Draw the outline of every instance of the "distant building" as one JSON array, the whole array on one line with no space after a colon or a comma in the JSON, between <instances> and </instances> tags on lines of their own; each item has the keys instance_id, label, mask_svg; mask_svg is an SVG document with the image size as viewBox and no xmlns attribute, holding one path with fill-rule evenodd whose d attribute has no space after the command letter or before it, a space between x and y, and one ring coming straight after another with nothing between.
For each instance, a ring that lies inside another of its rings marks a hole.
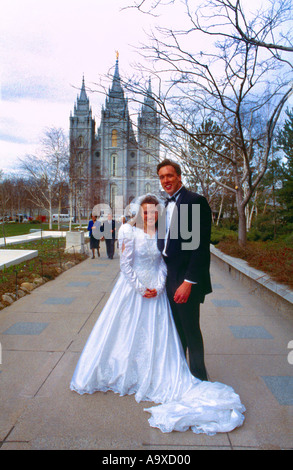
<instances>
[{"instance_id":1,"label":"distant building","mask_svg":"<svg viewBox=\"0 0 293 470\"><path fill-rule=\"evenodd\" d=\"M74 206L80 210L82 217L87 217L94 205L103 203L111 207L115 211L115 196L123 196L123 207L127 206L134 198L147 193L159 194L160 187L156 169L159 158L160 121L153 96L150 81L148 90L139 114L135 131L129 115L128 103L122 87L119 72L119 63L117 58L113 80L102 109L100 125L96 132L96 126L83 78L81 91L70 117L70 149L71 175L73 183Z\"/></svg>"}]
</instances>

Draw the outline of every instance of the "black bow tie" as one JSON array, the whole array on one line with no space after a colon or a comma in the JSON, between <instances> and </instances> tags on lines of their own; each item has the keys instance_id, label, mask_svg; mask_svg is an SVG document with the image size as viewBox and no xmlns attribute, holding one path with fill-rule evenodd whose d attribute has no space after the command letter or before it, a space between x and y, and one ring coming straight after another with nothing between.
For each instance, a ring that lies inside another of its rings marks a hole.
<instances>
[{"instance_id":1,"label":"black bow tie","mask_svg":"<svg viewBox=\"0 0 293 470\"><path fill-rule=\"evenodd\" d=\"M165 207L171 202L173 201L176 202L176 197L174 196L167 198L165 202Z\"/></svg>"}]
</instances>

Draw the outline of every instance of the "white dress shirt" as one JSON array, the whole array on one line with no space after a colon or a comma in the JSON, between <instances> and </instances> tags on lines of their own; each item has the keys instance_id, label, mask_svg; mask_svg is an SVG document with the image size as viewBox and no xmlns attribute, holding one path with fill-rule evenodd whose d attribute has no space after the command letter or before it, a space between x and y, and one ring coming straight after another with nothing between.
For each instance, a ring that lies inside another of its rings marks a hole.
<instances>
[{"instance_id":1,"label":"white dress shirt","mask_svg":"<svg viewBox=\"0 0 293 470\"><path fill-rule=\"evenodd\" d=\"M179 196L179 193L182 187L182 185L177 192L172 195L175 199L175 201L170 201L167 206L166 211L166 228L165 243L164 248L162 254L167 257L166 250L167 242L169 235L170 226L173 213L177 200ZM197 283L186 279L185 280L185 281L193 284Z\"/></svg>"}]
</instances>

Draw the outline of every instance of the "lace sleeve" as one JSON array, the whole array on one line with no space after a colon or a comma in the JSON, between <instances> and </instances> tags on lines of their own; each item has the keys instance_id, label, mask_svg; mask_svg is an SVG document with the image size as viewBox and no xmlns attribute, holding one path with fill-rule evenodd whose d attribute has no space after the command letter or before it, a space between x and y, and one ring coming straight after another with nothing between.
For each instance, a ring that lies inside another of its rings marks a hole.
<instances>
[{"instance_id":1,"label":"lace sleeve","mask_svg":"<svg viewBox=\"0 0 293 470\"><path fill-rule=\"evenodd\" d=\"M145 286L139 281L135 272L133 269L133 263L135 243L134 236L132 228L129 224L124 224L120 229L118 233L119 248L120 254L120 269L124 276L134 289L143 296L146 290Z\"/></svg>"},{"instance_id":2,"label":"lace sleeve","mask_svg":"<svg viewBox=\"0 0 293 470\"><path fill-rule=\"evenodd\" d=\"M163 291L165 287L166 283L167 271L167 267L163 257L162 257L160 261L158 277L158 284L157 291L157 295L160 295Z\"/></svg>"}]
</instances>

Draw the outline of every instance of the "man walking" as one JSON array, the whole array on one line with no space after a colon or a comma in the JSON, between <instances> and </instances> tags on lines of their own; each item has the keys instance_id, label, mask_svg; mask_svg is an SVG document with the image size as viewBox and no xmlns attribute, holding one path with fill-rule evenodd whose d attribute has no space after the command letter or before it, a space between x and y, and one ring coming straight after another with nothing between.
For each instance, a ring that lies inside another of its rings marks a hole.
<instances>
[{"instance_id":1,"label":"man walking","mask_svg":"<svg viewBox=\"0 0 293 470\"><path fill-rule=\"evenodd\" d=\"M103 232L104 239L105 239L107 255L109 259L113 259L114 254L115 250L116 228L116 224L114 220L112 218L112 213L108 213L107 219L104 223L101 229L101 232Z\"/></svg>"}]
</instances>

